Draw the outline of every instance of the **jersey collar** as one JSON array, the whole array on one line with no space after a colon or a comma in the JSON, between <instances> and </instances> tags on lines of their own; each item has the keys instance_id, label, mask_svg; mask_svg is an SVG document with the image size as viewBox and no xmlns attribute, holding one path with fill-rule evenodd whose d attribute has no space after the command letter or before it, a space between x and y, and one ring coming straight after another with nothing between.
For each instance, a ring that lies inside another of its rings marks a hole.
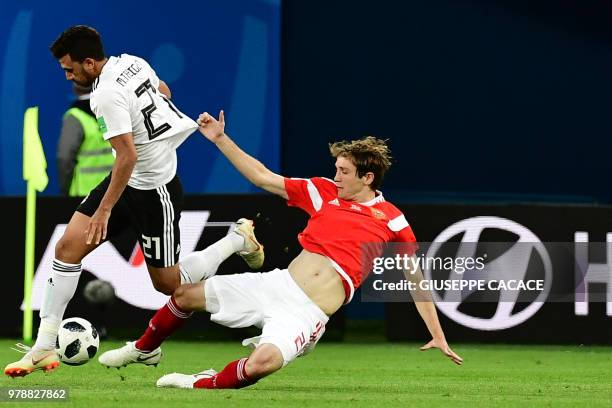
<instances>
[{"instance_id":1,"label":"jersey collar","mask_svg":"<svg viewBox=\"0 0 612 408\"><path fill-rule=\"evenodd\" d=\"M115 65L117 61L117 57L113 56L110 56L107 60L107 61L102 68L101 73L100 71L100 76L104 75L103 74L111 69L110 66L111 66Z\"/></svg>"},{"instance_id":2,"label":"jersey collar","mask_svg":"<svg viewBox=\"0 0 612 408\"><path fill-rule=\"evenodd\" d=\"M102 68L100 74L94 81L92 85L92 90L95 90L99 84L100 78L107 72L111 69L110 67L111 63L113 66L116 62L117 58L113 56L109 57L108 57L107 61Z\"/></svg>"},{"instance_id":3,"label":"jersey collar","mask_svg":"<svg viewBox=\"0 0 612 408\"><path fill-rule=\"evenodd\" d=\"M375 198L364 203L358 203L361 205L368 206L372 206L378 203L383 202L385 201L384 197L381 191L377 190L376 189L376 193Z\"/></svg>"}]
</instances>

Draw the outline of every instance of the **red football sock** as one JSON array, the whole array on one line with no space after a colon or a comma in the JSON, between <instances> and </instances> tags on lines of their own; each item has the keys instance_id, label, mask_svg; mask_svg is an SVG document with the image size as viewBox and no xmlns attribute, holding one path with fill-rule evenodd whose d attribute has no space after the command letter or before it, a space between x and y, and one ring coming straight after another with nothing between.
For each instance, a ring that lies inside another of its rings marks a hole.
<instances>
[{"instance_id":1,"label":"red football sock","mask_svg":"<svg viewBox=\"0 0 612 408\"><path fill-rule=\"evenodd\" d=\"M151 351L159 347L164 340L183 325L186 319L192 315L192 313L182 311L175 301L174 297L171 297L167 304L157 311L149 323L149 325L145 332L136 343L136 348L142 351Z\"/></svg>"},{"instance_id":2,"label":"red football sock","mask_svg":"<svg viewBox=\"0 0 612 408\"><path fill-rule=\"evenodd\" d=\"M221 372L210 378L201 379L195 382L193 386L195 388L220 389L236 389L245 387L254 384L258 380L252 380L246 373L246 369L245 369L248 358L244 358L229 363Z\"/></svg>"}]
</instances>

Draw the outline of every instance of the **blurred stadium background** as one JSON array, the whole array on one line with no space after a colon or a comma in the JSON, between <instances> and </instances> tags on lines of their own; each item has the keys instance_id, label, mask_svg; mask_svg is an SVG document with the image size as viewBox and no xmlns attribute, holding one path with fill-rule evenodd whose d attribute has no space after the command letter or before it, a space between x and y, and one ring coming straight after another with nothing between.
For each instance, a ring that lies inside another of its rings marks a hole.
<instances>
[{"instance_id":1,"label":"blurred stadium background","mask_svg":"<svg viewBox=\"0 0 612 408\"><path fill-rule=\"evenodd\" d=\"M587 299L571 296L563 302L547 303L509 322L525 305L497 315L497 305L461 308L440 316L450 342L591 345L612 343L612 261L603 244L612 240L612 192L608 178L612 138L612 7L608 2L495 0L344 1L250 0L175 2L126 3L113 0L75 4L35 1L5 3L0 18L0 212L4 217L4 274L3 315L0 336L16 339L21 335L25 209L25 184L21 178L23 113L28 106L40 106L39 129L47 158L50 183L38 200L34 305L40 304L40 285L50 270L49 253L79 200L59 196L55 157L62 116L72 99L71 89L47 47L66 26L79 23L95 26L102 34L108 56L126 52L146 58L172 89L175 103L194 118L202 111L226 110L229 132L240 146L283 175L298 177L333 176L333 162L328 160L327 143L372 134L389 140L396 161L382 187L387 199L401 206L420 241L431 242L459 221L463 232L483 229L478 217L496 217L497 237L532 232L541 242L601 242L599 250L588 251L584 264L605 271L591 278L586 290L605 294ZM257 217L259 235L267 250L265 270L286 266L299 249L296 237L307 217L247 184L204 139L195 133L179 150L179 172L188 195L181 225L183 253L208 245L226 232L229 223L242 216ZM142 260L135 256L135 238L127 234L86 259L80 287L66 315L84 317L106 329L111 339L124 339L139 333L164 298L153 290ZM427 332L410 303L367 303L358 296L332 319L325 341L361 342L427 341ZM204 315L193 318L179 338L202 340L238 340L246 333L213 326ZM111 304L92 305L83 295L85 284L97 278L113 282L117 297ZM574 266L551 252L553 283L573 287L577 274ZM597 348L607 366L593 376L608 387L599 391L610 394L611 349ZM229 259L221 273L244 271L239 261Z\"/></svg>"}]
</instances>

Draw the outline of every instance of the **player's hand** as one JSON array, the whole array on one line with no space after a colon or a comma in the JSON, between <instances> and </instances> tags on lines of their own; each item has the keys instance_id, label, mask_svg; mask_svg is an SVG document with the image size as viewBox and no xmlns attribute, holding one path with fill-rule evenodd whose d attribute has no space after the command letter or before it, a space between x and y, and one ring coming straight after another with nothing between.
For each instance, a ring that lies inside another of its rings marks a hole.
<instances>
[{"instance_id":1,"label":"player's hand","mask_svg":"<svg viewBox=\"0 0 612 408\"><path fill-rule=\"evenodd\" d=\"M91 218L88 226L85 231L86 237L86 241L87 245L93 244L97 245L106 239L108 221L110 217L111 211L105 210L98 208Z\"/></svg>"},{"instance_id":2,"label":"player's hand","mask_svg":"<svg viewBox=\"0 0 612 408\"><path fill-rule=\"evenodd\" d=\"M224 116L224 111L221 109L218 120L211 115L207 112L200 114L198 118L197 122L199 126L199 131L208 139L215 144L224 134L225 123Z\"/></svg>"},{"instance_id":3,"label":"player's hand","mask_svg":"<svg viewBox=\"0 0 612 408\"><path fill-rule=\"evenodd\" d=\"M442 339L433 339L419 349L422 351L425 351L434 348L438 348L444 354L452 360L456 365L462 365L463 359L454 352L447 344L446 340Z\"/></svg>"}]
</instances>

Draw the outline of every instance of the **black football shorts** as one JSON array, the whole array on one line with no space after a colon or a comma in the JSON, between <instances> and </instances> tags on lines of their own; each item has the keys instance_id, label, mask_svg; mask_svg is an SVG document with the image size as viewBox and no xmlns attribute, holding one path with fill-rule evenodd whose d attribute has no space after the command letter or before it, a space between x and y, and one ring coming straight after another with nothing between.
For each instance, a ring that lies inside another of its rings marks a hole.
<instances>
[{"instance_id":1,"label":"black football shorts","mask_svg":"<svg viewBox=\"0 0 612 408\"><path fill-rule=\"evenodd\" d=\"M106 240L110 239L130 227L137 233L140 245L148 265L156 267L169 267L178 263L180 248L180 237L179 222L183 204L183 189L177 174L169 183L152 190L138 190L127 185L112 211L108 224ZM111 177L110 174L97 186L90 193L75 210L90 217L95 213L110 183Z\"/></svg>"}]
</instances>

